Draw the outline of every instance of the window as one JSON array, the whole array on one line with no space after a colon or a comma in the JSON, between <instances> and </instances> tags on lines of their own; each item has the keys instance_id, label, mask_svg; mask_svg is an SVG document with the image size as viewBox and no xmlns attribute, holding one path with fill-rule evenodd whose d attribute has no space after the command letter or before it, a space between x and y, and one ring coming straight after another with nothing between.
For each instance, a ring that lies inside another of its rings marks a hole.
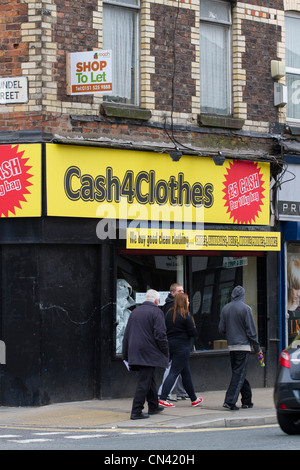
<instances>
[{"instance_id":1,"label":"window","mask_svg":"<svg viewBox=\"0 0 300 470\"><path fill-rule=\"evenodd\" d=\"M219 333L218 328L221 311L224 305L231 300L231 293L235 285L243 285L243 273L242 260L232 260L229 258L216 256L204 257L193 257L191 259L191 265L192 271L191 284L193 295L191 305L191 309L198 331L198 337L195 341L195 348L197 351L206 350L227 349L227 342Z\"/></svg>"},{"instance_id":2,"label":"window","mask_svg":"<svg viewBox=\"0 0 300 470\"><path fill-rule=\"evenodd\" d=\"M126 254L118 254L117 271L116 300L116 353L121 354L123 336L128 319L133 309L144 301L144 296L147 290L152 288L160 292L160 305L164 305L171 284L177 282L183 285L185 292L189 295L190 305L190 313L193 315L198 332L198 337L194 339L193 352L214 351L227 348L226 339L220 335L218 328L221 312L224 305L231 300L231 293L234 287L239 284L246 286L246 303L251 306L254 319L258 332L260 344L264 345L266 332L265 325L265 308L260 305L259 300L262 295L259 291L259 284L263 285L258 272L263 271L258 263L259 257L243 257L162 255Z\"/></svg>"},{"instance_id":3,"label":"window","mask_svg":"<svg viewBox=\"0 0 300 470\"><path fill-rule=\"evenodd\" d=\"M298 244L294 243L287 243L287 257L286 272L287 287L286 300L286 309L287 313L286 318L286 346L292 342L300 332L300 248Z\"/></svg>"},{"instance_id":4,"label":"window","mask_svg":"<svg viewBox=\"0 0 300 470\"><path fill-rule=\"evenodd\" d=\"M231 8L229 3L222 1L201 0L200 5L200 97L201 113L205 113L223 115L227 115L231 114Z\"/></svg>"},{"instance_id":5,"label":"window","mask_svg":"<svg viewBox=\"0 0 300 470\"><path fill-rule=\"evenodd\" d=\"M299 105L300 101L300 15L290 13L285 16L286 40L286 83L288 91L288 101L286 109L288 120L293 122L300 123L300 109Z\"/></svg>"},{"instance_id":6,"label":"window","mask_svg":"<svg viewBox=\"0 0 300 470\"><path fill-rule=\"evenodd\" d=\"M138 87L139 80L138 53L138 40L139 0L119 0L116 2L111 1L103 3L103 50L112 50L113 56L112 73L113 71L113 95L108 95L104 96L104 101L111 101L119 103L138 105L139 90Z\"/></svg>"}]
</instances>

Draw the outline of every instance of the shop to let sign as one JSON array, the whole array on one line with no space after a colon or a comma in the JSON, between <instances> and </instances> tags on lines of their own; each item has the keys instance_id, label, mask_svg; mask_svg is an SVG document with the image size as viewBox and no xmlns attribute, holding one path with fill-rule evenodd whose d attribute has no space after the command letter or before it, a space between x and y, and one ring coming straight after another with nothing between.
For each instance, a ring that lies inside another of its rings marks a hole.
<instances>
[{"instance_id":1,"label":"shop to let sign","mask_svg":"<svg viewBox=\"0 0 300 470\"><path fill-rule=\"evenodd\" d=\"M112 94L112 52L108 50L101 50L99 51L92 51L67 54L67 93L70 95L95 94L95 93L108 94Z\"/></svg>"},{"instance_id":2,"label":"shop to let sign","mask_svg":"<svg viewBox=\"0 0 300 470\"><path fill-rule=\"evenodd\" d=\"M212 250L253 251L280 251L280 232L263 232L253 231L249 232L233 231L208 231L165 229L127 228L127 239L126 248L131 249L151 249L174 250Z\"/></svg>"}]
</instances>

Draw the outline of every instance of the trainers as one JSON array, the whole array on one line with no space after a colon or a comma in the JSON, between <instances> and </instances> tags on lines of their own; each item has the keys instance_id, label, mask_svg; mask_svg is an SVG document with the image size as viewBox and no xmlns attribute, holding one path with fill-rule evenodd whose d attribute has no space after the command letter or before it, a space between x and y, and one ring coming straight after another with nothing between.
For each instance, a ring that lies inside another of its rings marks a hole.
<instances>
[{"instance_id":1,"label":"trainers","mask_svg":"<svg viewBox=\"0 0 300 470\"><path fill-rule=\"evenodd\" d=\"M233 405L227 404L226 401L223 405L223 407L228 409L231 410L239 410L239 409L235 404Z\"/></svg>"},{"instance_id":2,"label":"trainers","mask_svg":"<svg viewBox=\"0 0 300 470\"><path fill-rule=\"evenodd\" d=\"M159 405L163 405L162 406L170 408L171 407L175 407L175 405L174 404L164 400L159 399Z\"/></svg>"},{"instance_id":3,"label":"trainers","mask_svg":"<svg viewBox=\"0 0 300 470\"><path fill-rule=\"evenodd\" d=\"M177 398L172 396L173 395L168 395L167 397L167 401L177 401Z\"/></svg>"},{"instance_id":4,"label":"trainers","mask_svg":"<svg viewBox=\"0 0 300 470\"><path fill-rule=\"evenodd\" d=\"M254 405L251 403L249 404L242 404L241 408L245 409L249 408L253 408Z\"/></svg>"},{"instance_id":5,"label":"trainers","mask_svg":"<svg viewBox=\"0 0 300 470\"><path fill-rule=\"evenodd\" d=\"M199 405L203 402L203 398L201 397L198 398L190 404L192 405L190 406L195 407Z\"/></svg>"}]
</instances>

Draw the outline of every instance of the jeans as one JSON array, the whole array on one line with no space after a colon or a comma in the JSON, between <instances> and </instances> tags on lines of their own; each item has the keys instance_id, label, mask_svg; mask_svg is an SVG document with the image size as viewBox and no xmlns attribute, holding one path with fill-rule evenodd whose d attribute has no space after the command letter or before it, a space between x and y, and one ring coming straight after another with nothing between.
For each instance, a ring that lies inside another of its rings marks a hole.
<instances>
[{"instance_id":1,"label":"jeans","mask_svg":"<svg viewBox=\"0 0 300 470\"><path fill-rule=\"evenodd\" d=\"M171 394L174 390L174 393L176 393L177 397L181 397L186 395L186 392L183 387L182 382L182 378L180 374L175 381L170 391ZM170 362L168 367L165 371L164 373L162 382L158 390L158 396L160 396L162 391L163 384L169 373L171 368L171 362Z\"/></svg>"},{"instance_id":2,"label":"jeans","mask_svg":"<svg viewBox=\"0 0 300 470\"><path fill-rule=\"evenodd\" d=\"M231 381L226 393L225 398L225 403L231 405L235 405L238 399L239 393L241 393L241 398L242 404L247 405L251 404L252 397L252 393L250 384L246 378L246 371L249 355L249 351L230 351L230 355L232 374Z\"/></svg>"},{"instance_id":3,"label":"jeans","mask_svg":"<svg viewBox=\"0 0 300 470\"><path fill-rule=\"evenodd\" d=\"M139 366L138 376L138 380L132 406L131 414L137 414L141 413L144 407L145 400L147 400L149 410L153 411L158 408L158 398L155 377L155 367L147 366Z\"/></svg>"},{"instance_id":4,"label":"jeans","mask_svg":"<svg viewBox=\"0 0 300 470\"><path fill-rule=\"evenodd\" d=\"M165 400L169 394L179 374L181 374L183 386L189 397L190 397L191 401L195 401L197 398L195 394L194 388L191 375L189 363L190 351L190 344L186 347L181 347L173 351L170 348L171 356L171 366L169 374L165 380L163 384L161 396L161 400Z\"/></svg>"}]
</instances>

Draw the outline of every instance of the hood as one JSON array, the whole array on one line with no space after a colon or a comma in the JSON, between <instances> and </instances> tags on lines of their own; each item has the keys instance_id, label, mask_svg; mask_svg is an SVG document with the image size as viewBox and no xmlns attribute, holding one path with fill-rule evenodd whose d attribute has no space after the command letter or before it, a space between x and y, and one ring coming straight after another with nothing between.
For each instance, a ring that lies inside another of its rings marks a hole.
<instances>
[{"instance_id":1,"label":"hood","mask_svg":"<svg viewBox=\"0 0 300 470\"><path fill-rule=\"evenodd\" d=\"M231 296L231 300L237 300L244 301L245 299L245 289L241 286L236 286L233 290Z\"/></svg>"},{"instance_id":2,"label":"hood","mask_svg":"<svg viewBox=\"0 0 300 470\"><path fill-rule=\"evenodd\" d=\"M174 302L174 297L170 292L165 300L165 303L168 304Z\"/></svg>"}]
</instances>

